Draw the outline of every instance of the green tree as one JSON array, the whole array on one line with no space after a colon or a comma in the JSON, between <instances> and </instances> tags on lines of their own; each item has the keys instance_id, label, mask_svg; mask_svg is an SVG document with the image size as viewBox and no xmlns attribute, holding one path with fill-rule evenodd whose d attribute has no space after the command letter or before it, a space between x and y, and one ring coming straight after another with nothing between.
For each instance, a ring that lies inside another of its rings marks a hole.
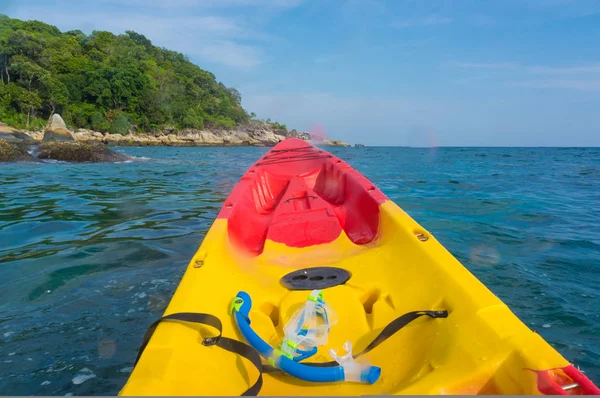
<instances>
[{"instance_id":1,"label":"green tree","mask_svg":"<svg viewBox=\"0 0 600 398\"><path fill-rule=\"evenodd\" d=\"M112 133L126 135L130 129L131 129L132 125L128 117L124 113L119 113L114 120L110 126L110 130Z\"/></svg>"},{"instance_id":2,"label":"green tree","mask_svg":"<svg viewBox=\"0 0 600 398\"><path fill-rule=\"evenodd\" d=\"M96 30L89 36L78 30L62 32L54 26L38 21L23 21L0 15L0 118L29 126L32 121L46 119L52 114L58 112L74 127L91 127L96 129L124 133L133 127L149 130L166 126L198 128L211 127L231 128L237 124L248 122L251 118L241 105L241 95L237 90L217 81L215 75L190 62L183 54L155 46L145 36L129 30L121 35Z\"/></svg>"},{"instance_id":3,"label":"green tree","mask_svg":"<svg viewBox=\"0 0 600 398\"><path fill-rule=\"evenodd\" d=\"M101 112L95 111L91 116L91 125L92 129L101 132L105 132L109 130L111 126L111 125L104 117Z\"/></svg>"}]
</instances>

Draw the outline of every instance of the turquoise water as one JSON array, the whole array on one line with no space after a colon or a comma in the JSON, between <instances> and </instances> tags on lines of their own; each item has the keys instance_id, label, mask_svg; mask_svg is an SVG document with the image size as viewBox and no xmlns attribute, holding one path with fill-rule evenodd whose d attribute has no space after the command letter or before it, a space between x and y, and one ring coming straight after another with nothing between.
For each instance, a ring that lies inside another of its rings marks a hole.
<instances>
[{"instance_id":1,"label":"turquoise water","mask_svg":"<svg viewBox=\"0 0 600 398\"><path fill-rule=\"evenodd\" d=\"M118 393L128 376L146 327L161 315L185 268L230 190L244 171L268 149L264 148L122 148L118 150L138 157L134 162L115 164L0 164L0 395L108 395ZM363 173L436 237L519 316L594 381L600 384L600 294L598 288L600 265L600 149L462 148L418 149L412 148L330 148Z\"/></svg>"}]
</instances>

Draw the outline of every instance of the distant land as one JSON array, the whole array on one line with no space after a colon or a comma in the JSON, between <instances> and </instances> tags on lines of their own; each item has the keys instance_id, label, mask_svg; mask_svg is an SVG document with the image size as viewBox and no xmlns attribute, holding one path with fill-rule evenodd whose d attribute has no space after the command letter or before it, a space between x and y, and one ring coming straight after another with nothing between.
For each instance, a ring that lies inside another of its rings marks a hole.
<instances>
[{"instance_id":1,"label":"distant land","mask_svg":"<svg viewBox=\"0 0 600 398\"><path fill-rule=\"evenodd\" d=\"M56 27L39 21L23 21L0 14L0 122L4 123L3 132L22 131L40 142L52 116L58 114L77 141L96 141L114 145L274 145L277 141L286 137L296 137L311 141L310 133L296 131L277 121L257 119L255 113L249 113L241 106L241 95L237 90L217 81L215 75L190 62L183 54L155 46L144 36L132 31L119 35L104 31L95 31L89 36L78 30L62 32ZM348 146L341 141L332 141L318 137L322 144Z\"/></svg>"}]
</instances>

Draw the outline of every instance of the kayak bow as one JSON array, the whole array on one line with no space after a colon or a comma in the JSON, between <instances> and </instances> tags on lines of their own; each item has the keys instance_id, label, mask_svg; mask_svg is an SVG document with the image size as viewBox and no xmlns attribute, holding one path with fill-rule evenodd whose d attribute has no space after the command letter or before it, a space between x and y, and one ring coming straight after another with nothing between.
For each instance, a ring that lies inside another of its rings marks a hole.
<instances>
[{"instance_id":1,"label":"kayak bow","mask_svg":"<svg viewBox=\"0 0 600 398\"><path fill-rule=\"evenodd\" d=\"M300 139L286 139L270 150L246 171L230 194L189 265L162 318L154 323L144 338L136 364L120 395L334 395L425 394L554 394L565 395L600 394L600 390L538 334L528 328L429 233L357 171L341 159ZM343 347L347 354L336 354Z\"/></svg>"}]
</instances>

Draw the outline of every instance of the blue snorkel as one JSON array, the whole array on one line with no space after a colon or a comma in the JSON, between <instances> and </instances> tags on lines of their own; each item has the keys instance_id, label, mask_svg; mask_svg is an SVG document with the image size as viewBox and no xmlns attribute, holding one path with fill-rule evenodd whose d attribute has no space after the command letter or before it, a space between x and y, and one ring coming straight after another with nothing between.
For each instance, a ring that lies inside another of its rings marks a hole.
<instances>
[{"instance_id":1,"label":"blue snorkel","mask_svg":"<svg viewBox=\"0 0 600 398\"><path fill-rule=\"evenodd\" d=\"M252 304L252 300L246 292L240 291L233 301L231 309L237 327L248 343L255 349L273 366L298 379L313 382L332 382L349 381L373 384L379 379L381 368L374 366L365 366L358 364L352 356L350 343L346 343L344 346L348 352L343 357L338 357L334 350L329 352L340 365L336 366L317 367L298 362L313 355L318 351L316 346L309 350L302 350L298 348L298 344L284 340L280 348L276 349L272 347L259 336L250 326L249 314ZM316 303L316 308L323 312L316 311L316 315L324 317L327 325L328 319L327 313L323 306L322 293L317 298L311 295L308 300ZM311 332L307 329L299 329L297 335L302 337ZM299 356L294 356L283 346L287 343ZM299 326L304 323L301 314Z\"/></svg>"}]
</instances>

